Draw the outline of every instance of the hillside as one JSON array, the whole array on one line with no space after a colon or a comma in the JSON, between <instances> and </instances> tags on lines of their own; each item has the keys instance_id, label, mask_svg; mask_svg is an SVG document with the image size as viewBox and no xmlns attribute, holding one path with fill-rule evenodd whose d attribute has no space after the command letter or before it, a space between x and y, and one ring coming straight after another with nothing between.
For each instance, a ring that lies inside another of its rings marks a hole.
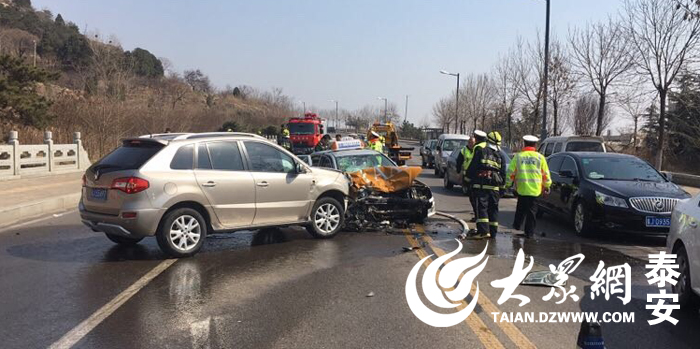
<instances>
[{"instance_id":1,"label":"hillside","mask_svg":"<svg viewBox=\"0 0 700 349\"><path fill-rule=\"evenodd\" d=\"M239 131L259 132L265 130L270 133L276 132L273 125L279 125L293 111L291 99L278 90L263 92L244 86L219 90L212 86L208 77L198 69L187 70L182 74L167 72L162 60L143 47L125 51L116 40L104 40L100 36L91 34L86 37L75 24L47 10L38 11L33 9L29 0L0 0L0 132L5 138L10 130L20 130L20 140L25 143L40 142L44 129L53 131L57 142L67 142L75 131L82 132L86 148L92 158L100 157L118 145L120 138L170 129L174 132L218 130L224 122L235 122Z\"/></svg>"}]
</instances>

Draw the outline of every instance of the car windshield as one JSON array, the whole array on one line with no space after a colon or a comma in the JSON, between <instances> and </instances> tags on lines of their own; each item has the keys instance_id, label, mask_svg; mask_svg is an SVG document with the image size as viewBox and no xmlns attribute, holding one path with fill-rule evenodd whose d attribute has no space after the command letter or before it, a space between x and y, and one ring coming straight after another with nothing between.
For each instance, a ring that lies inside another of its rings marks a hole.
<instances>
[{"instance_id":1,"label":"car windshield","mask_svg":"<svg viewBox=\"0 0 700 349\"><path fill-rule=\"evenodd\" d=\"M648 163L636 158L621 158L599 157L588 157L581 160L585 175L588 179L599 180L645 181L658 182L662 182L666 180L652 167Z\"/></svg>"},{"instance_id":2,"label":"car windshield","mask_svg":"<svg viewBox=\"0 0 700 349\"><path fill-rule=\"evenodd\" d=\"M290 134L311 135L315 133L315 131L314 124L308 123L291 123L287 125L290 132Z\"/></svg>"},{"instance_id":3,"label":"car windshield","mask_svg":"<svg viewBox=\"0 0 700 349\"><path fill-rule=\"evenodd\" d=\"M372 168L378 166L397 166L392 161L382 154L363 154L359 155L349 155L340 157L336 157L337 164L339 169L344 172L354 172L369 168Z\"/></svg>"},{"instance_id":4,"label":"car windshield","mask_svg":"<svg viewBox=\"0 0 700 349\"><path fill-rule=\"evenodd\" d=\"M466 145L468 141L466 140L445 140L442 147L442 151L452 151L461 149Z\"/></svg>"},{"instance_id":5,"label":"car windshield","mask_svg":"<svg viewBox=\"0 0 700 349\"><path fill-rule=\"evenodd\" d=\"M570 152L604 152L602 144L598 142L588 141L578 141L576 142L571 142L567 143L566 150Z\"/></svg>"}]
</instances>

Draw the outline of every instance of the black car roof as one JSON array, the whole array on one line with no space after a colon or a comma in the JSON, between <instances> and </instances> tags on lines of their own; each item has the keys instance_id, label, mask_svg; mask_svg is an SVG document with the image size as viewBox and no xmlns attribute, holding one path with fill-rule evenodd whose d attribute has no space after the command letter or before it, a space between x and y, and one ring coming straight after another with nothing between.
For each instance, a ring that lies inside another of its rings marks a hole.
<instances>
[{"instance_id":1,"label":"black car roof","mask_svg":"<svg viewBox=\"0 0 700 349\"><path fill-rule=\"evenodd\" d=\"M568 155L578 159L586 157L587 158L629 158L640 159L633 155L619 153L597 152L561 152L552 155Z\"/></svg>"}]
</instances>

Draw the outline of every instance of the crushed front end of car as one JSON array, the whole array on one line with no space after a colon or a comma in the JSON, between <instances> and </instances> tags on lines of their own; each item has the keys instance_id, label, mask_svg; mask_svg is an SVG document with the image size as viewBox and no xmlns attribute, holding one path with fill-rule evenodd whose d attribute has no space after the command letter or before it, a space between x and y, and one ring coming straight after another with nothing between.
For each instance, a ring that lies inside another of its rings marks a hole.
<instances>
[{"instance_id":1,"label":"crushed front end of car","mask_svg":"<svg viewBox=\"0 0 700 349\"><path fill-rule=\"evenodd\" d=\"M346 229L359 231L373 229L380 229L387 226L398 227L405 227L412 223L421 223L428 217L435 213L434 199L430 188L421 182L415 179L421 172L421 167L377 167L347 174L351 182L350 196L346 216Z\"/></svg>"}]
</instances>

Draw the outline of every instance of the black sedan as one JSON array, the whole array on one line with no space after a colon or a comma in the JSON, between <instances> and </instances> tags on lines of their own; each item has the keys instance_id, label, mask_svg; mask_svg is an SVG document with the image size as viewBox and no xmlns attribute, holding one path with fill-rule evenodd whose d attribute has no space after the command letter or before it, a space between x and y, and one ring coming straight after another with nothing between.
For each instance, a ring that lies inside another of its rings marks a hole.
<instances>
[{"instance_id":1,"label":"black sedan","mask_svg":"<svg viewBox=\"0 0 700 349\"><path fill-rule=\"evenodd\" d=\"M553 182L550 194L542 196L538 203L540 217L544 212L563 216L572 219L576 233L582 235L600 230L604 230L655 235L669 233L671 213L677 202L691 197L688 193L670 181L645 161L631 155L607 153L577 152L565 152L552 155L547 159Z\"/></svg>"}]
</instances>

